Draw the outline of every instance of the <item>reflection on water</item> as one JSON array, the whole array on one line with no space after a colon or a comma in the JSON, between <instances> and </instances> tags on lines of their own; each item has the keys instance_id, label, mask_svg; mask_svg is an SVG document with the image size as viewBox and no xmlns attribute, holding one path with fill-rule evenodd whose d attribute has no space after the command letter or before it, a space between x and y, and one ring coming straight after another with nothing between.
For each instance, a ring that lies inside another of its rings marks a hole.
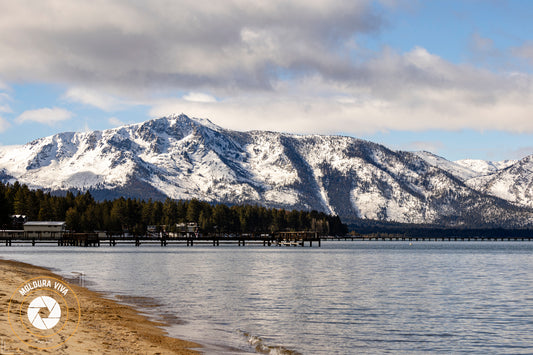
<instances>
[{"instance_id":1,"label":"reflection on water","mask_svg":"<svg viewBox=\"0 0 533 355\"><path fill-rule=\"evenodd\" d=\"M126 301L145 300L161 306L144 308L146 313L156 312L172 324L168 329L172 335L212 345L214 353L235 353L239 349L244 352L320 354L387 353L529 353L533 345L533 242L417 242L412 244L399 242L323 242L321 248L293 248L252 246L188 247L122 246L87 249L67 247L0 247L0 256L54 268L67 277L73 272L83 273L88 287L126 297Z\"/></svg>"}]
</instances>

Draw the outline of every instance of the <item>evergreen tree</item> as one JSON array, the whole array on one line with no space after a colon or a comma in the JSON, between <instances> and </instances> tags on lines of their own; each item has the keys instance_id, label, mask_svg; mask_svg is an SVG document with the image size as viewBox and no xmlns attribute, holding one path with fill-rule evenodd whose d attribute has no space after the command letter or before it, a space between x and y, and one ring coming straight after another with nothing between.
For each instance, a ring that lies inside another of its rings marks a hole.
<instances>
[{"instance_id":1,"label":"evergreen tree","mask_svg":"<svg viewBox=\"0 0 533 355\"><path fill-rule=\"evenodd\" d=\"M14 214L19 215L26 215L28 211L27 212L26 205L26 197L22 188L20 188L15 192L13 205L14 209Z\"/></svg>"},{"instance_id":2,"label":"evergreen tree","mask_svg":"<svg viewBox=\"0 0 533 355\"><path fill-rule=\"evenodd\" d=\"M186 201L176 201L168 198L163 202L159 201L118 198L112 201L96 202L90 192L74 194L68 191L64 197L50 195L40 190L32 190L16 181L13 185L0 183L0 226L10 224L10 214L26 215L29 220L47 220L66 221L68 228L78 232L91 232L97 230L103 230L116 233L127 231L139 235L145 234L147 225L167 225L169 231L173 230L177 223L197 222L203 233L221 232L226 233L265 233L289 230L312 230L320 233L345 234L347 229L338 216L332 216L314 211L290 211L254 205L241 205L229 207L223 204L214 205L197 199Z\"/></svg>"},{"instance_id":3,"label":"evergreen tree","mask_svg":"<svg viewBox=\"0 0 533 355\"><path fill-rule=\"evenodd\" d=\"M188 204L186 216L187 222L198 222L201 210L201 203L196 199L192 199Z\"/></svg>"},{"instance_id":4,"label":"evergreen tree","mask_svg":"<svg viewBox=\"0 0 533 355\"><path fill-rule=\"evenodd\" d=\"M177 222L178 224L178 207L177 203L169 198L167 198L164 203L163 207L162 208L163 220L163 224L173 227Z\"/></svg>"},{"instance_id":5,"label":"evergreen tree","mask_svg":"<svg viewBox=\"0 0 533 355\"><path fill-rule=\"evenodd\" d=\"M65 219L66 225L68 229L74 232L77 232L82 231L81 227L81 216L77 209L74 207L72 207L67 210Z\"/></svg>"},{"instance_id":6,"label":"evergreen tree","mask_svg":"<svg viewBox=\"0 0 533 355\"><path fill-rule=\"evenodd\" d=\"M10 222L10 205L8 199L8 190L6 186L4 184L0 183L0 227L3 229L8 229Z\"/></svg>"},{"instance_id":7,"label":"evergreen tree","mask_svg":"<svg viewBox=\"0 0 533 355\"><path fill-rule=\"evenodd\" d=\"M44 195L43 197L42 195L42 200L40 202L40 206L38 214L38 219L41 221L50 221L54 220L54 215L51 200L52 199L48 196Z\"/></svg>"}]
</instances>

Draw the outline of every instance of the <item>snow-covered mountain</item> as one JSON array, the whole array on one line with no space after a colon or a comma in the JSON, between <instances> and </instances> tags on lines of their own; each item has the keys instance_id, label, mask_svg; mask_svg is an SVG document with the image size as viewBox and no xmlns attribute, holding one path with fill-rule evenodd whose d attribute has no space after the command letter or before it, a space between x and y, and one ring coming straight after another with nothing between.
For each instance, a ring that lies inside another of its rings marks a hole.
<instances>
[{"instance_id":1,"label":"snow-covered mountain","mask_svg":"<svg viewBox=\"0 0 533 355\"><path fill-rule=\"evenodd\" d=\"M76 189L90 190L96 198L114 198L118 196L152 198L198 199L226 203L256 203L273 207L312 209L338 214L346 220L358 218L414 223L432 223L450 225L496 225L517 226L530 225L533 215L530 209L515 206L502 199L481 193L465 184L466 173L458 177L458 173L427 161L412 153L392 151L381 145L349 137L311 135L305 136L262 131L242 132L226 130L206 120L181 115L161 118L108 130L79 133L63 133L37 140L22 146L0 147L1 180L11 182L17 180L32 187L60 191ZM474 169L458 164L466 172Z\"/></svg>"},{"instance_id":2,"label":"snow-covered mountain","mask_svg":"<svg viewBox=\"0 0 533 355\"><path fill-rule=\"evenodd\" d=\"M516 160L490 161L470 159L451 161L427 151L412 152L432 165L440 168L448 172L466 182L471 179L494 174L516 163Z\"/></svg>"},{"instance_id":3,"label":"snow-covered mountain","mask_svg":"<svg viewBox=\"0 0 533 355\"><path fill-rule=\"evenodd\" d=\"M444 158L427 151L418 151L413 153L421 158L433 166L437 167L448 172L464 181L469 179L480 175L481 173L471 168L470 166L461 164L457 162L450 161Z\"/></svg>"},{"instance_id":4,"label":"snow-covered mountain","mask_svg":"<svg viewBox=\"0 0 533 355\"><path fill-rule=\"evenodd\" d=\"M481 175L468 180L466 184L479 191L488 194L499 197L520 206L533 207L533 156L530 155L509 165L504 163L500 168L494 170L488 174Z\"/></svg>"},{"instance_id":5,"label":"snow-covered mountain","mask_svg":"<svg viewBox=\"0 0 533 355\"><path fill-rule=\"evenodd\" d=\"M533 207L533 156L528 156L520 160L491 161L475 160L461 160L453 162L427 152L416 152L415 154L422 158L432 165L447 171L461 179L466 185L482 193L490 195L504 199L516 205L526 207Z\"/></svg>"},{"instance_id":6,"label":"snow-covered mountain","mask_svg":"<svg viewBox=\"0 0 533 355\"><path fill-rule=\"evenodd\" d=\"M467 159L463 160L458 160L454 162L463 167L468 169L475 174L469 178L476 177L493 174L498 172L518 162L515 160L490 161L471 159Z\"/></svg>"}]
</instances>

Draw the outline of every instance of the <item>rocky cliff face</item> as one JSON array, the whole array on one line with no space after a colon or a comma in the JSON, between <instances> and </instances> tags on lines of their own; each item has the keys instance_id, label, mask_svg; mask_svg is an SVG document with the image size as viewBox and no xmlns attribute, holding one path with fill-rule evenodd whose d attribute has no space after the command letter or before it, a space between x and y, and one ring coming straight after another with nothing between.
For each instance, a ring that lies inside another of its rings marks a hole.
<instances>
[{"instance_id":1,"label":"rocky cliff face","mask_svg":"<svg viewBox=\"0 0 533 355\"><path fill-rule=\"evenodd\" d=\"M488 186L500 186L487 181L477 184L478 175L464 176L426 158L406 152L392 151L381 145L349 137L312 135L306 136L259 131L239 132L224 129L207 121L181 115L161 118L108 130L80 133L63 133L40 139L22 146L0 147L0 176L3 181L18 181L31 187L59 191L76 189L89 190L100 199L122 196L148 198L198 199L232 204L255 203L273 207L319 210L340 215L344 219L363 218L412 223L435 223L449 225L495 225L516 226L529 225L533 213L528 208L506 201L507 195L494 194ZM511 181L518 170L533 176L526 165L511 171L511 167L499 171L503 175L494 175L495 181ZM508 200L530 207L528 187L519 190L520 199Z\"/></svg>"}]
</instances>

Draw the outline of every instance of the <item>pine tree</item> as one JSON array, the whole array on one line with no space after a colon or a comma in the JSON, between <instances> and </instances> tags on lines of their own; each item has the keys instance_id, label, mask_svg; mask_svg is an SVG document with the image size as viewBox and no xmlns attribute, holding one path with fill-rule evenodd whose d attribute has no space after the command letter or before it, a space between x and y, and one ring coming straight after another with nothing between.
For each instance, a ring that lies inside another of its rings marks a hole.
<instances>
[{"instance_id":1,"label":"pine tree","mask_svg":"<svg viewBox=\"0 0 533 355\"><path fill-rule=\"evenodd\" d=\"M201 206L200 202L196 199L192 199L189 203L187 208L187 212L186 216L187 222L198 222L200 213L201 211Z\"/></svg>"}]
</instances>

